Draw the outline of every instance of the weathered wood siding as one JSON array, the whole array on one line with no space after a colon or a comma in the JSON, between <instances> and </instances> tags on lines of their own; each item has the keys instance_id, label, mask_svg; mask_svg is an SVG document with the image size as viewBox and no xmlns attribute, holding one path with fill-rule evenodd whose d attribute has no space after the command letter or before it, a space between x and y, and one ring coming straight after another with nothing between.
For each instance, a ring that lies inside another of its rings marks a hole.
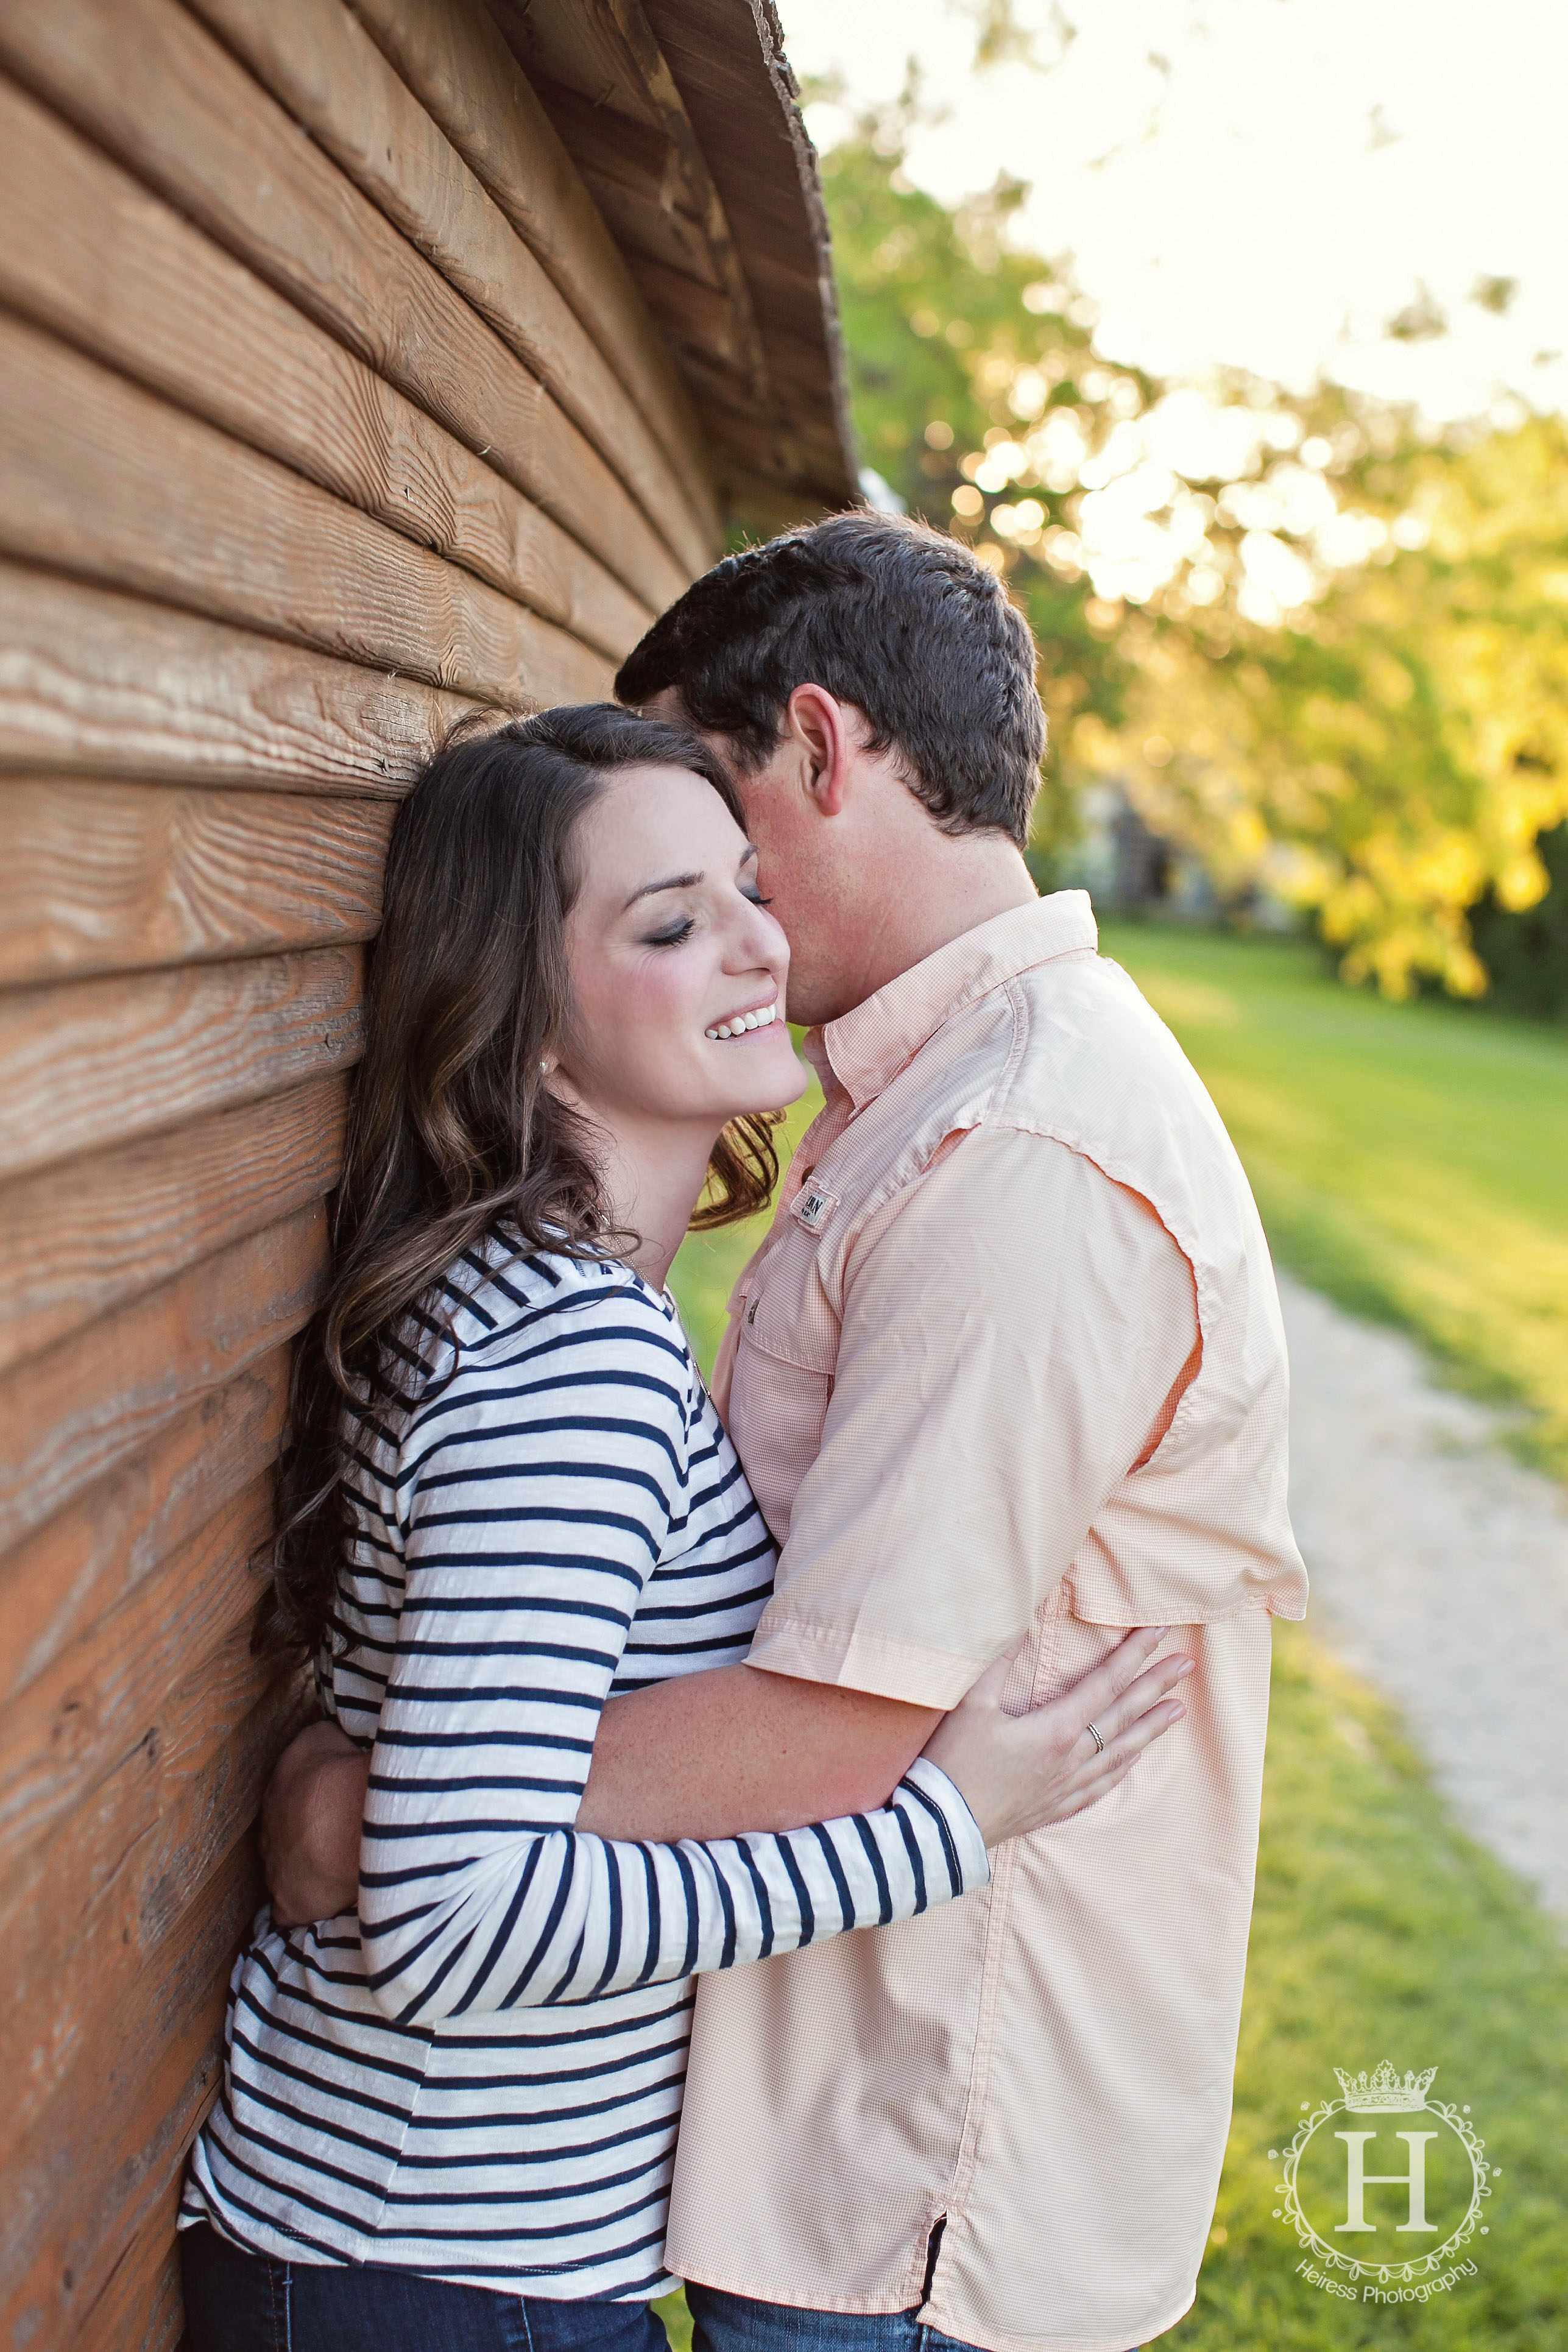
<instances>
[{"instance_id":1,"label":"weathered wood siding","mask_svg":"<svg viewBox=\"0 0 1568 2352\"><path fill-rule=\"evenodd\" d=\"M265 1772L300 1711L300 1688L250 1657L251 1553L266 1532L289 1348L320 1285L388 824L412 771L465 708L603 696L618 656L719 545L719 516L694 415L665 342L543 105L479 1L0 0L0 1834L5 2099L0 2110L0 2260L5 2345L139 2352L179 2340L172 2215L185 2148L216 2086L226 1979L259 1895L250 1830Z\"/></svg>"}]
</instances>

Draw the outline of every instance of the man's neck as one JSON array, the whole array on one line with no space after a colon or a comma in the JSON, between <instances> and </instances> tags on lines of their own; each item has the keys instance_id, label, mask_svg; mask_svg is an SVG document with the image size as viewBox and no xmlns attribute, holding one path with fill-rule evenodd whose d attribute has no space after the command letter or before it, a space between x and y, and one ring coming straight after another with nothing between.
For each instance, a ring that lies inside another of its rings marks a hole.
<instances>
[{"instance_id":1,"label":"man's neck","mask_svg":"<svg viewBox=\"0 0 1568 2352\"><path fill-rule=\"evenodd\" d=\"M946 946L991 919L1037 901L1038 892L1022 856L1011 842L994 835L942 844L938 854L913 862L868 904L854 961L854 992L838 1010L847 1012Z\"/></svg>"}]
</instances>

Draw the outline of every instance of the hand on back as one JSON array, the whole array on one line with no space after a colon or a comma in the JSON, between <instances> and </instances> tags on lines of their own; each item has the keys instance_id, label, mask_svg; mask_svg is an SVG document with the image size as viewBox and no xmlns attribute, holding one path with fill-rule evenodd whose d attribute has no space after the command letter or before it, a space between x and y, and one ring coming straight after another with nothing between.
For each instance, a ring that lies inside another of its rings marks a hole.
<instances>
[{"instance_id":1,"label":"hand on back","mask_svg":"<svg viewBox=\"0 0 1568 2352\"><path fill-rule=\"evenodd\" d=\"M1177 1652L1147 1665L1169 1629L1158 1627L1131 1630L1103 1662L1052 1701L1019 1715L1005 1712L1001 1697L1011 1669L1029 1636L1026 1635L983 1674L961 1704L942 1719L923 1751L959 1787L988 1845L1070 1819L1120 1785L1142 1752L1184 1717L1186 1708L1172 1693L1194 1669L1194 1660Z\"/></svg>"}]
</instances>

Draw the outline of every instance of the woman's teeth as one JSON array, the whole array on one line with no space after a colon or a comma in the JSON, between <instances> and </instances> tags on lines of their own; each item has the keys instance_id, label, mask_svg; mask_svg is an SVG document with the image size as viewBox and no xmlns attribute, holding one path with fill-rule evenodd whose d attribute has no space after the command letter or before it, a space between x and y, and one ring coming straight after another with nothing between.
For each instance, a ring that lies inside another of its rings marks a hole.
<instances>
[{"instance_id":1,"label":"woman's teeth","mask_svg":"<svg viewBox=\"0 0 1568 2352\"><path fill-rule=\"evenodd\" d=\"M769 1024L779 1015L776 999L773 1003L750 1013L733 1017L727 1023L710 1027L705 1032L707 1038L713 1041L727 1039Z\"/></svg>"}]
</instances>

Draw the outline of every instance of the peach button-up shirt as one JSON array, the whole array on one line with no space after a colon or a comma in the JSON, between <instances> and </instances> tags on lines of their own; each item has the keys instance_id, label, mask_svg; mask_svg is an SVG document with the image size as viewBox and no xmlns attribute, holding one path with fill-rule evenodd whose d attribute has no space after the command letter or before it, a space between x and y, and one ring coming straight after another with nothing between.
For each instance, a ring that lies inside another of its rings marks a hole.
<instances>
[{"instance_id":1,"label":"peach button-up shirt","mask_svg":"<svg viewBox=\"0 0 1568 2352\"><path fill-rule=\"evenodd\" d=\"M1128 977L1099 954L1087 898L1066 892L993 919L937 952L813 1040L827 1099L795 1158L772 1231L739 1283L715 1388L782 1555L751 1658L758 1667L946 1708L1021 1631L1031 1634L1011 1687L1037 1704L1100 1660L1128 1625L1161 1622L1197 1661L1186 1717L1089 1813L999 1849L991 1888L934 1914L701 1982L670 2222L669 2267L689 2278L782 2304L856 2313L908 2310L984 2352L1121 2352L1168 2329L1192 2301L1225 2147L1254 1872L1273 1613L1302 1614L1306 1580L1286 1515L1286 1358L1268 1253L1241 1167L1197 1076Z\"/></svg>"}]
</instances>

